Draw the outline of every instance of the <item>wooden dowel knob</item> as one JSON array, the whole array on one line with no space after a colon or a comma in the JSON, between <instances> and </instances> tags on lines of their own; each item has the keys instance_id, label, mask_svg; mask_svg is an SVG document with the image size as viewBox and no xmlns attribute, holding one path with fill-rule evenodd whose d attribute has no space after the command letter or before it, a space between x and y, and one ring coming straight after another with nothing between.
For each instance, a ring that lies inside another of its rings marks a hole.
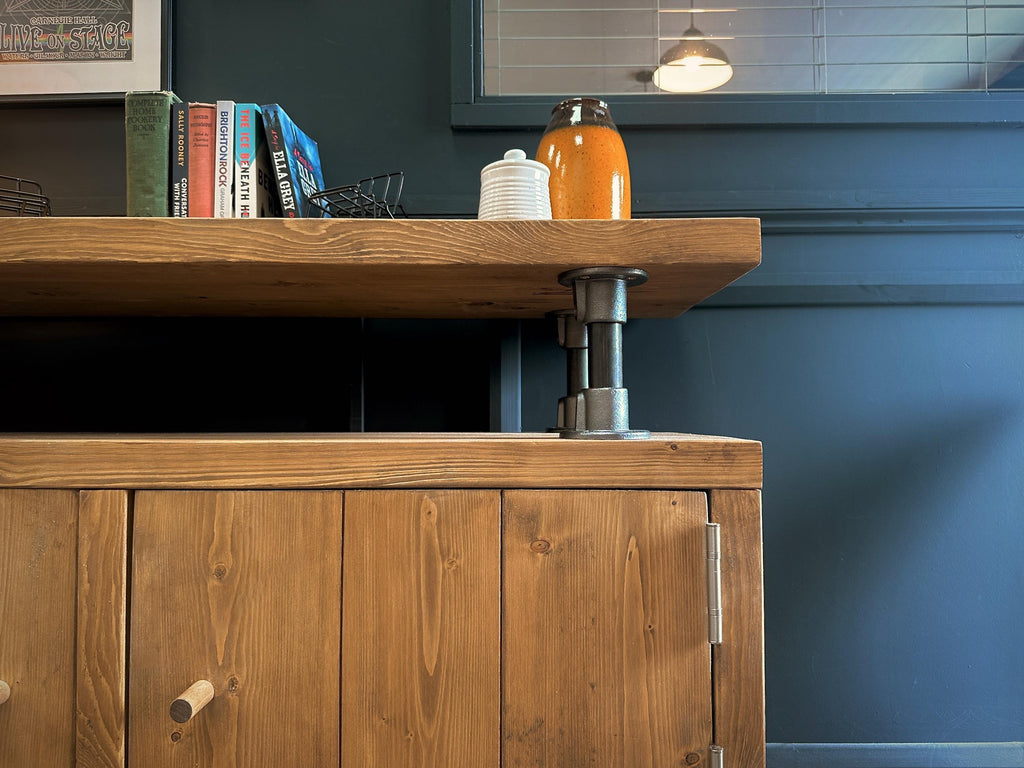
<instances>
[{"instance_id":1,"label":"wooden dowel knob","mask_svg":"<svg viewBox=\"0 0 1024 768\"><path fill-rule=\"evenodd\" d=\"M188 722L197 713L211 701L214 696L214 687L212 683L206 680L197 680L176 699L172 703L170 707L170 716L175 722L182 723Z\"/></svg>"},{"instance_id":2,"label":"wooden dowel knob","mask_svg":"<svg viewBox=\"0 0 1024 768\"><path fill-rule=\"evenodd\" d=\"M0 704L4 703L10 698L11 692L10 686L4 681L0 679Z\"/></svg>"}]
</instances>

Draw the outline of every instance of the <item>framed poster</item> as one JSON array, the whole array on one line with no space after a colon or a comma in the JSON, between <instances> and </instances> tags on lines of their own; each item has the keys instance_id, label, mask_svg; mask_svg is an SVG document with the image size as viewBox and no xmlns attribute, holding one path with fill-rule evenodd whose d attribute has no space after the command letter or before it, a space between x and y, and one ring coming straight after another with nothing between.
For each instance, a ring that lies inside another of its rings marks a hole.
<instances>
[{"instance_id":1,"label":"framed poster","mask_svg":"<svg viewBox=\"0 0 1024 768\"><path fill-rule=\"evenodd\" d=\"M7 101L36 101L120 98L129 90L156 90L169 88L169 0L0 0L0 99Z\"/></svg>"}]
</instances>

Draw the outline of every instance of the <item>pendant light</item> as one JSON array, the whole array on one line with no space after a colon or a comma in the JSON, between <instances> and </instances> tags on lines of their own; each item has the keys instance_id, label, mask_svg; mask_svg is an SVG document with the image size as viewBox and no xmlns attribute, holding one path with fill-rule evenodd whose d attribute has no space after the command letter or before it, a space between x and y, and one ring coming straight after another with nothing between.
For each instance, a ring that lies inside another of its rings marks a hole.
<instances>
[{"instance_id":1,"label":"pendant light","mask_svg":"<svg viewBox=\"0 0 1024 768\"><path fill-rule=\"evenodd\" d=\"M666 91L684 93L694 93L712 90L723 85L732 78L733 70L725 53L720 47L712 43L693 23L693 0L691 0L690 17L690 26L684 33L680 42L673 46L661 57L659 66L652 75L652 82L659 88Z\"/></svg>"}]
</instances>

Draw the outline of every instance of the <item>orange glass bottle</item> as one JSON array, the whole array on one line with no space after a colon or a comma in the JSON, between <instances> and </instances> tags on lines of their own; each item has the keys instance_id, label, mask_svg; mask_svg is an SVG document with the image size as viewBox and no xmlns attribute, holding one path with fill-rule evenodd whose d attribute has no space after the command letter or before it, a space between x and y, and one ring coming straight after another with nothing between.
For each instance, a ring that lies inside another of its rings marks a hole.
<instances>
[{"instance_id":1,"label":"orange glass bottle","mask_svg":"<svg viewBox=\"0 0 1024 768\"><path fill-rule=\"evenodd\" d=\"M629 168L624 144L611 117L608 105L597 98L572 98L561 102L554 109L539 146L536 158L551 170L549 185L553 219L627 219L631 217Z\"/></svg>"}]
</instances>

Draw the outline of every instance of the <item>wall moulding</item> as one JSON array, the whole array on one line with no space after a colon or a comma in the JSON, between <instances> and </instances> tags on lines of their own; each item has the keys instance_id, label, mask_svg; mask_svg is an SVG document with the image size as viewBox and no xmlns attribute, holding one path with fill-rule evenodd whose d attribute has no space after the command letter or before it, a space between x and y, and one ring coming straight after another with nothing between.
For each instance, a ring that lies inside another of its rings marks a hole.
<instances>
[{"instance_id":1,"label":"wall moulding","mask_svg":"<svg viewBox=\"0 0 1024 768\"><path fill-rule=\"evenodd\" d=\"M767 748L767 768L919 768L924 765L933 768L1018 768L1024 764L1024 742L983 742L979 743L897 743L893 744L871 743L768 743Z\"/></svg>"},{"instance_id":2,"label":"wall moulding","mask_svg":"<svg viewBox=\"0 0 1024 768\"><path fill-rule=\"evenodd\" d=\"M903 201L860 203L837 200L835 194L824 197L812 191L790 196L783 192L747 193L704 193L697 191L684 197L677 195L637 194L634 199L633 218L738 217L760 217L764 234L813 233L926 232L1024 232L1024 206L1016 203L1024 199L1024 190L1005 190L990 194L984 191L971 196L962 195L960 200L951 192L948 205L930 205L917 200L915 195L907 195ZM476 194L418 195L414 193L405 196L410 218L476 218L478 199ZM844 196L854 201L859 195L855 192Z\"/></svg>"}]
</instances>

